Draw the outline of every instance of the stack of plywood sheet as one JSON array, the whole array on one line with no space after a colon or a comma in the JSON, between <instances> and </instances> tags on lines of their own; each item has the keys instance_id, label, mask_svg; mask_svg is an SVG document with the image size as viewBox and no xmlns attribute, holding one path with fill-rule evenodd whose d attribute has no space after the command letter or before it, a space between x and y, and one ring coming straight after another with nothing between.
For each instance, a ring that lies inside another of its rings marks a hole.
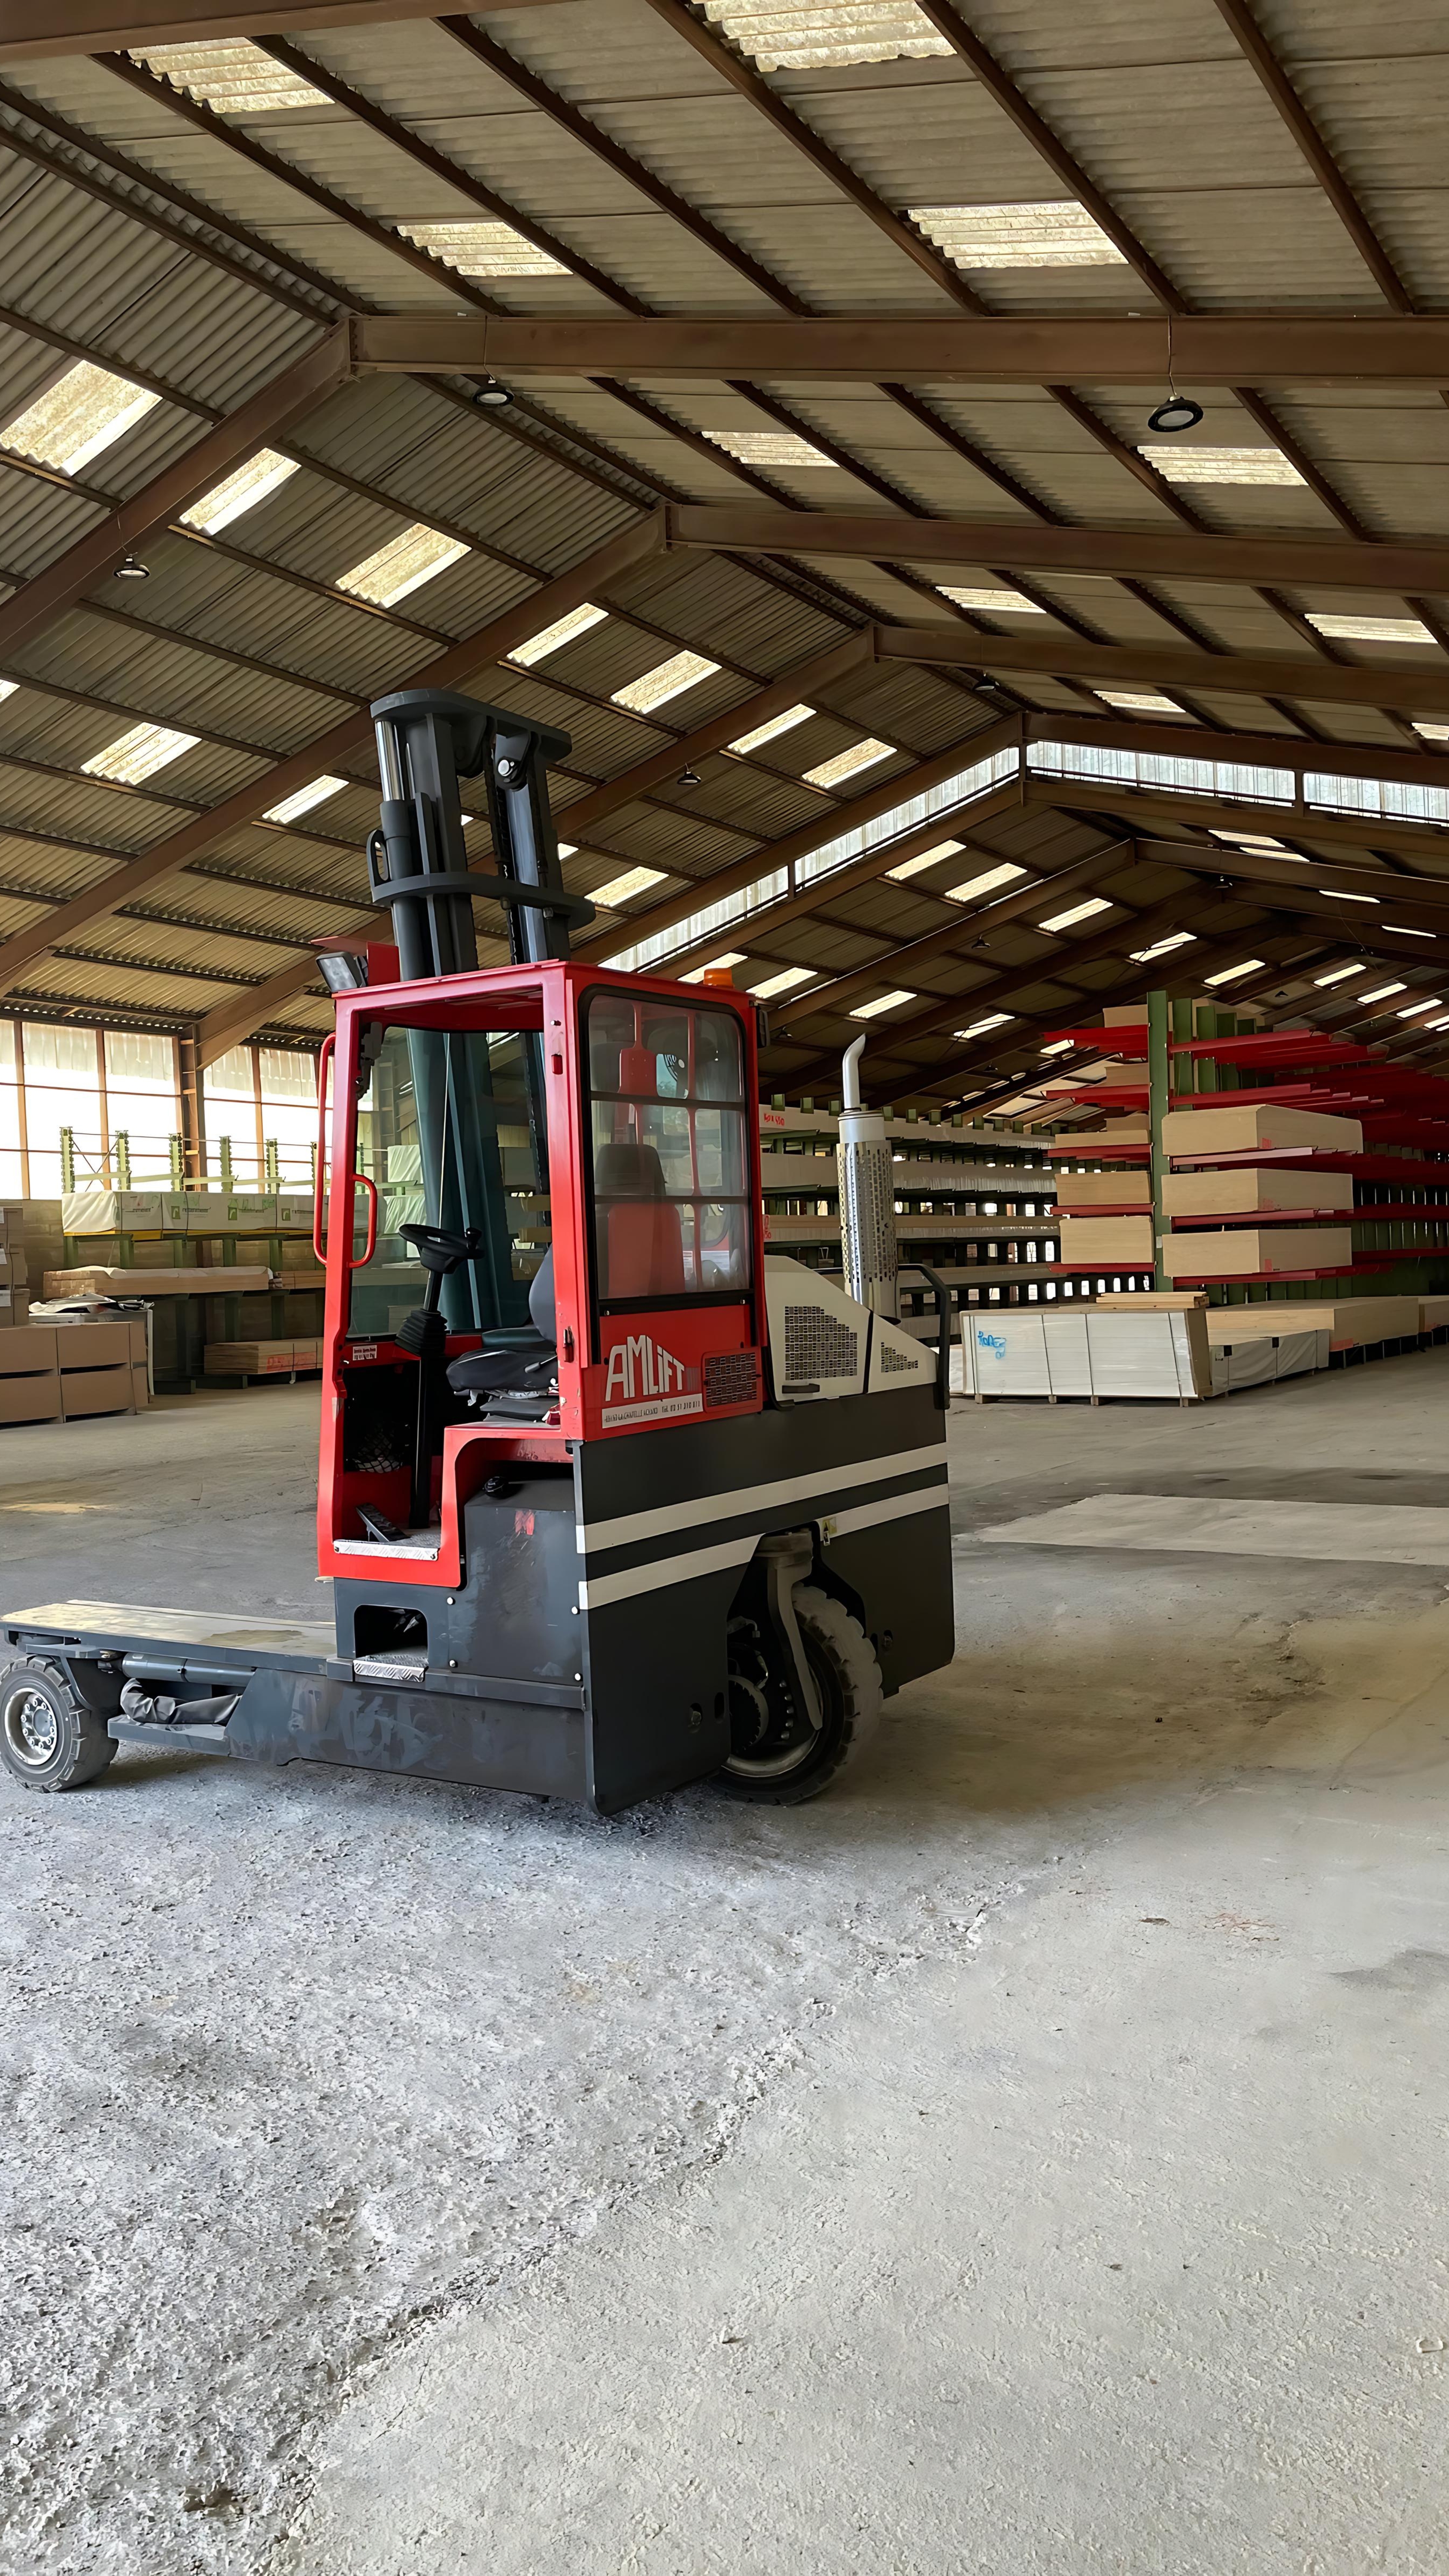
<instances>
[{"instance_id":1,"label":"stack of plywood sheet","mask_svg":"<svg viewBox=\"0 0 1449 2576\"><path fill-rule=\"evenodd\" d=\"M204 1356L204 1373L208 1376L230 1376L248 1378L255 1376L292 1376L301 1371L316 1371L321 1367L320 1343L317 1339L291 1338L242 1340L206 1344Z\"/></svg>"},{"instance_id":2,"label":"stack of plywood sheet","mask_svg":"<svg viewBox=\"0 0 1449 2576\"><path fill-rule=\"evenodd\" d=\"M1252 1161L1253 1156L1297 1148L1348 1154L1362 1150L1360 1122L1264 1101L1235 1104L1224 1098L1211 1107L1168 1111L1162 1122L1162 1147L1174 1159L1207 1153L1240 1156L1244 1159L1214 1170L1178 1170L1164 1178L1163 1214L1166 1218L1206 1215L1227 1219L1303 1214L1304 1219L1342 1210L1345 1222L1330 1227L1310 1223L1232 1224L1165 1235L1161 1246L1162 1268L1169 1278L1224 1280L1347 1272L1353 1261L1351 1177Z\"/></svg>"}]
</instances>

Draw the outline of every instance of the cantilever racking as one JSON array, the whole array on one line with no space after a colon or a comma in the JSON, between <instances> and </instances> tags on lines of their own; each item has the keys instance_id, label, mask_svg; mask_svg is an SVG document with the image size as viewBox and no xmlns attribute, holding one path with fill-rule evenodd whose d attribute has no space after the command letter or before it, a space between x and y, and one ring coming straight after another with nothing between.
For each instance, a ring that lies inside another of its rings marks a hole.
<instances>
[{"instance_id":1,"label":"cantilever racking","mask_svg":"<svg viewBox=\"0 0 1449 2576\"><path fill-rule=\"evenodd\" d=\"M1352 1228L1352 1259L1346 1264L1265 1271L1228 1277L1173 1268L1174 1286L1204 1288L1214 1303L1360 1293L1360 1280L1404 1294L1434 1293L1449 1283L1449 1081L1396 1066L1373 1048L1314 1029L1204 1029L1215 1014L1199 1009L1195 1031L1186 1005L1173 1006L1171 1106L1175 1109L1272 1104L1354 1121L1363 1135L1360 1149L1306 1144L1192 1152L1174 1143L1172 1170L1286 1167L1352 1177L1353 1208L1252 1209L1199 1216L1153 1214L1157 1232L1222 1232L1249 1226L1278 1229L1332 1222ZM1076 1101L1116 1111L1148 1112L1149 1084L1143 1079L1078 1091ZM1146 1020L1095 1032L1054 1032L1100 1043L1127 1063L1148 1056ZM1138 1169L1151 1163L1151 1143L1127 1143L1103 1153L1102 1161ZM1053 1149L1080 1161L1111 1140L1083 1135Z\"/></svg>"}]
</instances>

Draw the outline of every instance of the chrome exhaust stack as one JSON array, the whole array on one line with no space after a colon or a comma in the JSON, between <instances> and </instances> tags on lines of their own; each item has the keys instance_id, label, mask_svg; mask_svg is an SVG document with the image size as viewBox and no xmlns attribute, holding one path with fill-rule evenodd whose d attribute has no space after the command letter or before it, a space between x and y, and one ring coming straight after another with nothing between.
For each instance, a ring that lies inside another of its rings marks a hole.
<instances>
[{"instance_id":1,"label":"chrome exhaust stack","mask_svg":"<svg viewBox=\"0 0 1449 2576\"><path fill-rule=\"evenodd\" d=\"M837 1152L840 1215L845 1289L850 1298L894 1320L898 1319L897 1255L892 1154L882 1113L861 1107L859 1065L866 1042L864 1033L847 1048L842 1063L842 1105Z\"/></svg>"}]
</instances>

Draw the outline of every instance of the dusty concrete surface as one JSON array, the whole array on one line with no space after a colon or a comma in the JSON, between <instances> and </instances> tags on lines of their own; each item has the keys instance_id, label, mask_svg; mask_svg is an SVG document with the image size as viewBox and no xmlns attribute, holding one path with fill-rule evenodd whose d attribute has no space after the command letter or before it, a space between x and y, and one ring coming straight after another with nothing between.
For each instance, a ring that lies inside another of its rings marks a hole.
<instances>
[{"instance_id":1,"label":"dusty concrete surface","mask_svg":"<svg viewBox=\"0 0 1449 2576\"><path fill-rule=\"evenodd\" d=\"M1440 1434L1449 1356L1433 1354L1193 1412L1004 1406L953 1415L962 1659L894 1704L882 1756L856 1787L801 1812L738 1810L697 1792L608 1825L549 1806L365 1778L125 1756L96 1790L52 1802L0 1787L6 2231L13 2285L0 2318L8 2424L6 2571L378 2576L444 2571L982 2570L1441 2576L1448 2295L1443 2170L1449 1610L1436 1568L978 1544L969 1530L1098 1491L1449 1505ZM10 1601L76 1593L318 1614L309 1570L309 1396L265 1389L127 1423L2 1435L0 1541Z\"/></svg>"}]
</instances>

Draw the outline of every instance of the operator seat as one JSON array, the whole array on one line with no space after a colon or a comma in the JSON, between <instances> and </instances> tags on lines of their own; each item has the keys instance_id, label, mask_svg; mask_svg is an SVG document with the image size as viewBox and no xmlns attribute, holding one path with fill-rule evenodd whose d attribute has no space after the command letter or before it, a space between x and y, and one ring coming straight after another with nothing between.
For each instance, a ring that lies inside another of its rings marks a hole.
<instances>
[{"instance_id":1,"label":"operator seat","mask_svg":"<svg viewBox=\"0 0 1449 2576\"><path fill-rule=\"evenodd\" d=\"M662 1164L655 1146L630 1139L602 1144L595 1160L595 1194L602 1220L598 1232L601 1298L621 1298L683 1294L686 1288L680 1208L667 1198Z\"/></svg>"},{"instance_id":2,"label":"operator seat","mask_svg":"<svg viewBox=\"0 0 1449 2576\"><path fill-rule=\"evenodd\" d=\"M519 1333L510 1347L466 1353L448 1364L447 1380L454 1393L465 1397L506 1393L547 1398L556 1369L556 1303L554 1285L553 1250L551 1243L530 1285L528 1302L533 1334Z\"/></svg>"}]
</instances>

